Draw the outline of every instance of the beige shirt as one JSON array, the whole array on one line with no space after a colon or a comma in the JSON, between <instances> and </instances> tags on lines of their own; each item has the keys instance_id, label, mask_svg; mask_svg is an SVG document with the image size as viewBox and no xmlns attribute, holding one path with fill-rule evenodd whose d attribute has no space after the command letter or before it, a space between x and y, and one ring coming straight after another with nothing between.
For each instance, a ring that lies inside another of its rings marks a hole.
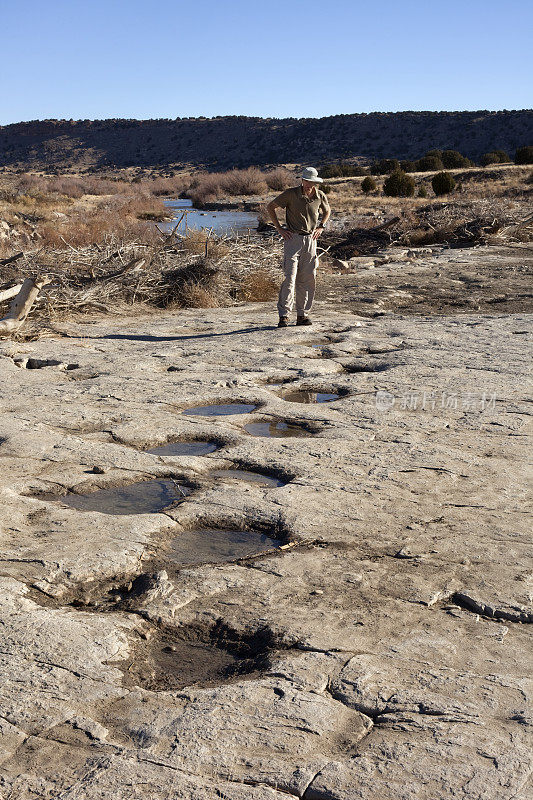
<instances>
[{"instance_id":1,"label":"beige shirt","mask_svg":"<svg viewBox=\"0 0 533 800\"><path fill-rule=\"evenodd\" d=\"M306 235L311 233L316 229L320 212L324 215L330 208L326 195L316 187L314 192L309 198L305 196L301 185L284 190L274 201L277 206L286 209L286 215L287 227L293 232Z\"/></svg>"}]
</instances>

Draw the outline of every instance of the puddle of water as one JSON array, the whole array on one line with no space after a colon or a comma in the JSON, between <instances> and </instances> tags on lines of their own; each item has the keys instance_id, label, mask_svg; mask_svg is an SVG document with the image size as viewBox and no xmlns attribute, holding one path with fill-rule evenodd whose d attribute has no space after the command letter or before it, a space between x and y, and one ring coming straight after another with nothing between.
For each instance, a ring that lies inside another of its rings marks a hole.
<instances>
[{"instance_id":1,"label":"puddle of water","mask_svg":"<svg viewBox=\"0 0 533 800\"><path fill-rule=\"evenodd\" d=\"M227 478L256 484L262 487L268 488L279 487L285 485L285 482L274 477L252 471L236 469L222 469L211 472L211 476L223 478Z\"/></svg>"},{"instance_id":2,"label":"puddle of water","mask_svg":"<svg viewBox=\"0 0 533 800\"><path fill-rule=\"evenodd\" d=\"M253 411L258 407L254 404L235 403L231 404L216 404L204 406L198 406L187 409L182 412L185 415L212 416L221 416L239 414L246 414Z\"/></svg>"},{"instance_id":3,"label":"puddle of water","mask_svg":"<svg viewBox=\"0 0 533 800\"><path fill-rule=\"evenodd\" d=\"M79 494L69 493L60 499L60 503L83 512L95 511L108 514L117 515L148 513L156 513L172 505L181 501L192 492L191 488L183 485L171 479L148 480L122 487L98 490L89 494Z\"/></svg>"},{"instance_id":4,"label":"puddle of water","mask_svg":"<svg viewBox=\"0 0 533 800\"><path fill-rule=\"evenodd\" d=\"M282 399L288 402L305 403L321 403L334 401L339 399L339 394L335 393L327 393L302 390L294 390L281 395Z\"/></svg>"},{"instance_id":5,"label":"puddle of water","mask_svg":"<svg viewBox=\"0 0 533 800\"><path fill-rule=\"evenodd\" d=\"M204 228L212 229L215 234L242 232L257 229L258 220L256 212L251 212L228 210L212 211L208 210L204 211L193 208L191 200L183 199L165 200L164 203L167 208L171 209L175 216L174 221L158 224L162 229L169 232L174 228L181 215L180 211L185 209L189 210L187 214L187 227L198 229ZM183 234L185 227L183 220L178 231Z\"/></svg>"},{"instance_id":6,"label":"puddle of water","mask_svg":"<svg viewBox=\"0 0 533 800\"><path fill-rule=\"evenodd\" d=\"M185 531L171 542L171 549L167 557L177 566L187 566L204 563L216 563L234 560L251 556L281 547L281 542L256 531L231 530L206 528L201 530Z\"/></svg>"},{"instance_id":7,"label":"puddle of water","mask_svg":"<svg viewBox=\"0 0 533 800\"><path fill-rule=\"evenodd\" d=\"M253 422L244 426L244 430L252 436L275 438L299 438L308 437L314 435L311 431L302 426L297 423L287 423L278 421L276 422Z\"/></svg>"},{"instance_id":8,"label":"puddle of water","mask_svg":"<svg viewBox=\"0 0 533 800\"><path fill-rule=\"evenodd\" d=\"M197 440L195 441L182 441L172 442L153 448L146 450L145 452L158 455L183 456L203 456L216 450L217 446L214 442Z\"/></svg>"}]
</instances>

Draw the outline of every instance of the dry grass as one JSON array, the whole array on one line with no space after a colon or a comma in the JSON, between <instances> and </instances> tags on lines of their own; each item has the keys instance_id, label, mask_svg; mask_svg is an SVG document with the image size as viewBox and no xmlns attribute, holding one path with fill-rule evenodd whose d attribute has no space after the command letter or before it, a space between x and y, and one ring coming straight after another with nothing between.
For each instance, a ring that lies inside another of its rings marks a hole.
<instances>
[{"instance_id":1,"label":"dry grass","mask_svg":"<svg viewBox=\"0 0 533 800\"><path fill-rule=\"evenodd\" d=\"M438 198L438 202L465 201L492 198L508 198L523 197L531 191L528 182L530 168L517 166L506 166L492 169L486 168L479 168L464 170L448 170L454 177L458 185L455 193L443 198ZM336 212L356 214L366 210L377 209L385 209L389 210L410 208L415 210L435 198L431 183L434 172L412 174L416 182L415 195L422 185L427 189L427 198L389 198L382 195L384 179L388 176L373 176L377 184L377 190L365 196L361 188L361 178L334 179L326 183L332 188L328 198Z\"/></svg>"},{"instance_id":2,"label":"dry grass","mask_svg":"<svg viewBox=\"0 0 533 800\"><path fill-rule=\"evenodd\" d=\"M194 178L187 194L196 206L201 207L208 203L227 197L259 195L265 195L270 190L280 190L294 182L294 177L291 172L283 168L278 168L269 172L264 172L255 168L250 168L243 170L233 170L222 173L205 173Z\"/></svg>"},{"instance_id":3,"label":"dry grass","mask_svg":"<svg viewBox=\"0 0 533 800\"><path fill-rule=\"evenodd\" d=\"M169 214L161 199L141 187L128 185L129 193L123 191L105 195L85 194L80 198L56 193L55 188L64 187L59 179L44 179L40 176L23 176L12 181L0 187L0 220L8 224L9 229L0 230L0 253L5 257L18 249L30 247L36 242L45 247L63 247L67 243L74 247L90 245L102 245L111 234L128 241L139 239L153 240L152 228L142 221L150 220L157 221L169 218ZM94 181L99 180L101 190L114 182L89 178L85 188L89 190ZM47 193L46 188L54 190Z\"/></svg>"},{"instance_id":4,"label":"dry grass","mask_svg":"<svg viewBox=\"0 0 533 800\"><path fill-rule=\"evenodd\" d=\"M484 173L460 173L454 176L459 185L460 193L470 199L493 198L501 198L518 196L528 189L527 175L523 169L502 171L492 171L485 169Z\"/></svg>"},{"instance_id":5,"label":"dry grass","mask_svg":"<svg viewBox=\"0 0 533 800\"><path fill-rule=\"evenodd\" d=\"M91 212L74 214L66 219L45 222L37 228L38 240L42 246L62 248L66 244L76 248L93 245L102 246L111 237L117 238L123 242L140 241L154 241L155 235L153 229L140 219L140 208L135 202L132 208L127 205L116 208L111 207L98 208Z\"/></svg>"},{"instance_id":6,"label":"dry grass","mask_svg":"<svg viewBox=\"0 0 533 800\"><path fill-rule=\"evenodd\" d=\"M66 245L62 240L55 246L34 245L25 251L23 257L7 265L0 265L0 284L3 288L19 282L28 275L47 274L52 280L42 291L27 324L20 335L45 336L52 323L90 313L132 314L158 308L209 307L228 305L243 299L262 301L276 296L282 244L273 236L263 240L240 237L210 237L207 259L205 255L205 232L194 231L186 238L161 234L154 225L149 227L154 240L148 244L146 238L135 240L112 233L105 235L100 245Z\"/></svg>"},{"instance_id":7,"label":"dry grass","mask_svg":"<svg viewBox=\"0 0 533 800\"><path fill-rule=\"evenodd\" d=\"M172 304L173 307L192 308L212 308L219 307L220 304L214 292L196 283L192 282L184 285L181 290L179 301Z\"/></svg>"},{"instance_id":8,"label":"dry grass","mask_svg":"<svg viewBox=\"0 0 533 800\"><path fill-rule=\"evenodd\" d=\"M368 194L363 193L361 186L361 178L353 182L348 180L333 186L328 196L328 200L332 208L338 213L363 215L367 212L374 212L381 209L387 213L396 213L401 209L410 208L415 209L419 206L427 203L427 199L417 198L402 198L388 197L382 194L382 180L376 180L378 187L376 191Z\"/></svg>"},{"instance_id":9,"label":"dry grass","mask_svg":"<svg viewBox=\"0 0 533 800\"><path fill-rule=\"evenodd\" d=\"M170 178L158 178L148 181L143 181L139 184L144 188L156 196L179 197L187 190L191 184L191 178L188 176L178 176Z\"/></svg>"},{"instance_id":10,"label":"dry grass","mask_svg":"<svg viewBox=\"0 0 533 800\"><path fill-rule=\"evenodd\" d=\"M113 180L91 176L44 176L39 174L25 173L19 177L14 186L20 193L47 195L62 195L77 199L87 194L98 195L106 195L130 192L130 183L119 180Z\"/></svg>"},{"instance_id":11,"label":"dry grass","mask_svg":"<svg viewBox=\"0 0 533 800\"><path fill-rule=\"evenodd\" d=\"M229 252L229 248L223 238L214 237L204 230L191 229L187 235L181 239L180 245L186 252L209 257L216 260L225 257Z\"/></svg>"},{"instance_id":12,"label":"dry grass","mask_svg":"<svg viewBox=\"0 0 533 800\"><path fill-rule=\"evenodd\" d=\"M257 270L249 272L244 276L241 285L242 296L245 301L250 302L263 302L274 299L278 296L279 288L279 281L268 271L264 269L257 269Z\"/></svg>"}]
</instances>

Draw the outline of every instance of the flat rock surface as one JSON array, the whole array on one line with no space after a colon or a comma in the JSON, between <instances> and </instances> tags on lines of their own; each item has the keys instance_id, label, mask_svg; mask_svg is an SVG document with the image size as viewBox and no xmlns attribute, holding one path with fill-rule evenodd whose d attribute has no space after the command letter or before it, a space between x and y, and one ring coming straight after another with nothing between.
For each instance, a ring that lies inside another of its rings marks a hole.
<instances>
[{"instance_id":1,"label":"flat rock surface","mask_svg":"<svg viewBox=\"0 0 533 800\"><path fill-rule=\"evenodd\" d=\"M313 327L277 330L272 307L261 304L64 323L64 337L0 344L0 389L4 411L0 427L1 513L0 594L2 634L0 700L0 797L9 800L162 800L166 798L252 800L412 800L526 798L531 764L531 714L527 705L531 659L530 510L528 506L528 427L531 419L529 314L386 315L367 319L330 303L317 306ZM191 490L157 512L122 514L77 510L60 502L67 492L84 494L157 480L172 481ZM217 559L191 558L189 539L198 530L267 536L273 547ZM203 456L157 455L146 450L179 439L212 441L218 448ZM251 436L244 427L251 421L300 425L302 437ZM183 415L183 410L213 404L242 404L253 409L221 416ZM339 395L333 402L291 402L281 397L287 390ZM238 468L279 478L279 486L236 480L226 470Z\"/></svg>"},{"instance_id":2,"label":"flat rock surface","mask_svg":"<svg viewBox=\"0 0 533 800\"><path fill-rule=\"evenodd\" d=\"M333 303L342 297L343 305L362 315L392 311L404 314L450 314L478 312L492 314L530 313L532 308L531 274L533 259L530 244L450 249L435 244L429 247L391 248L370 256L354 257L345 262L340 275L326 276L321 285L321 296Z\"/></svg>"}]
</instances>

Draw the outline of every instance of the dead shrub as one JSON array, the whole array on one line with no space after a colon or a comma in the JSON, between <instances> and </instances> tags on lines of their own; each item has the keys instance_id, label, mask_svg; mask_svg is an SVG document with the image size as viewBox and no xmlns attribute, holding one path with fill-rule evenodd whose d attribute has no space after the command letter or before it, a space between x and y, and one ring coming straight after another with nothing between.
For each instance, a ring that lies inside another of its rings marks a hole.
<instances>
[{"instance_id":1,"label":"dead shrub","mask_svg":"<svg viewBox=\"0 0 533 800\"><path fill-rule=\"evenodd\" d=\"M256 168L251 167L244 170L232 170L222 175L222 188L229 194L233 196L246 195L257 195L265 194L268 189L267 183L265 179L265 174Z\"/></svg>"},{"instance_id":2,"label":"dead shrub","mask_svg":"<svg viewBox=\"0 0 533 800\"><path fill-rule=\"evenodd\" d=\"M50 181L50 191L75 199L81 198L85 193L81 182L71 178L58 178Z\"/></svg>"},{"instance_id":3,"label":"dead shrub","mask_svg":"<svg viewBox=\"0 0 533 800\"><path fill-rule=\"evenodd\" d=\"M439 234L435 230L429 229L418 228L405 235L404 239L406 244L410 246L416 247L434 244L444 241Z\"/></svg>"},{"instance_id":4,"label":"dead shrub","mask_svg":"<svg viewBox=\"0 0 533 800\"><path fill-rule=\"evenodd\" d=\"M241 290L243 299L249 302L261 302L275 299L278 295L279 289L279 285L272 275L267 270L259 269L252 272L249 272L244 275L241 284Z\"/></svg>"},{"instance_id":5,"label":"dead shrub","mask_svg":"<svg viewBox=\"0 0 533 800\"><path fill-rule=\"evenodd\" d=\"M176 197L179 196L191 186L191 178L184 176L177 176L170 178L157 178L151 181L143 181L141 185L156 196Z\"/></svg>"},{"instance_id":6,"label":"dead shrub","mask_svg":"<svg viewBox=\"0 0 533 800\"><path fill-rule=\"evenodd\" d=\"M216 282L219 271L211 265L204 259L199 259L188 265L165 272L165 290L156 304L165 307L215 307L219 306L216 294Z\"/></svg>"},{"instance_id":7,"label":"dead shrub","mask_svg":"<svg viewBox=\"0 0 533 800\"><path fill-rule=\"evenodd\" d=\"M42 245L54 248L64 248L66 242L73 247L81 247L101 243L107 233L116 231L116 220L111 227L110 221L101 216L97 217L90 216L86 219L75 217L66 222L46 223L39 229Z\"/></svg>"},{"instance_id":8,"label":"dead shrub","mask_svg":"<svg viewBox=\"0 0 533 800\"><path fill-rule=\"evenodd\" d=\"M188 232L187 236L182 239L181 246L188 252L192 254L198 254L200 255L205 253L205 244L207 236L203 231L193 229Z\"/></svg>"},{"instance_id":9,"label":"dead shrub","mask_svg":"<svg viewBox=\"0 0 533 800\"><path fill-rule=\"evenodd\" d=\"M217 260L225 256L229 253L229 246L216 237L209 236L209 233L203 230L192 229L188 233L181 241L181 245L183 249L192 254L207 256L210 260Z\"/></svg>"},{"instance_id":10,"label":"dead shrub","mask_svg":"<svg viewBox=\"0 0 533 800\"><path fill-rule=\"evenodd\" d=\"M29 173L23 173L14 186L20 195L34 197L44 203L47 196L52 197L47 202L52 202L59 196L67 197L73 199L78 199L85 195L113 195L126 193L132 190L128 182L117 180L112 180L90 176L46 176Z\"/></svg>"},{"instance_id":11,"label":"dead shrub","mask_svg":"<svg viewBox=\"0 0 533 800\"><path fill-rule=\"evenodd\" d=\"M17 198L17 193L13 188L9 187L2 187L0 190L0 202L3 202L11 204L15 202Z\"/></svg>"},{"instance_id":12,"label":"dead shrub","mask_svg":"<svg viewBox=\"0 0 533 800\"><path fill-rule=\"evenodd\" d=\"M121 181L112 181L108 179L91 176L82 178L85 193L91 195L111 195L125 193L132 190L128 183Z\"/></svg>"},{"instance_id":13,"label":"dead shrub","mask_svg":"<svg viewBox=\"0 0 533 800\"><path fill-rule=\"evenodd\" d=\"M34 209L39 206L52 206L56 209L62 205L67 205L72 204L73 199L54 192L46 193L35 188L29 189L26 193L18 195L15 204L27 209Z\"/></svg>"},{"instance_id":14,"label":"dead shrub","mask_svg":"<svg viewBox=\"0 0 533 800\"><path fill-rule=\"evenodd\" d=\"M196 176L187 192L187 196L192 200L193 205L199 208L203 207L207 202L213 202L222 196L222 192L220 176L208 174Z\"/></svg>"},{"instance_id":15,"label":"dead shrub","mask_svg":"<svg viewBox=\"0 0 533 800\"><path fill-rule=\"evenodd\" d=\"M42 176L29 173L25 173L20 176L14 187L21 193L26 193L31 190L36 190L42 192L48 192L48 181Z\"/></svg>"},{"instance_id":16,"label":"dead shrub","mask_svg":"<svg viewBox=\"0 0 533 800\"><path fill-rule=\"evenodd\" d=\"M258 215L258 222L257 229L260 233L268 230L274 230L272 221L268 212L266 203L260 204Z\"/></svg>"},{"instance_id":17,"label":"dead shrub","mask_svg":"<svg viewBox=\"0 0 533 800\"><path fill-rule=\"evenodd\" d=\"M164 221L168 219L168 213L166 210L162 211L157 211L144 211L140 213L137 218L144 221L154 221L152 222Z\"/></svg>"},{"instance_id":18,"label":"dead shrub","mask_svg":"<svg viewBox=\"0 0 533 800\"><path fill-rule=\"evenodd\" d=\"M116 203L117 212L124 217L133 217L140 220L146 220L159 221L167 219L170 217L169 211L165 206L162 200L154 197L150 194L140 192L132 197L129 197L121 203Z\"/></svg>"},{"instance_id":19,"label":"dead shrub","mask_svg":"<svg viewBox=\"0 0 533 800\"><path fill-rule=\"evenodd\" d=\"M224 196L262 195L268 191L267 175L256 168L251 167L243 170L236 169L221 173L206 173L195 177L186 193L196 207L202 207L206 204L215 201ZM282 178L278 175L278 184Z\"/></svg>"},{"instance_id":20,"label":"dead shrub","mask_svg":"<svg viewBox=\"0 0 533 800\"><path fill-rule=\"evenodd\" d=\"M219 303L212 291L194 282L190 282L183 285L180 292L179 306L186 308L212 308L219 307Z\"/></svg>"},{"instance_id":21,"label":"dead shrub","mask_svg":"<svg viewBox=\"0 0 533 800\"><path fill-rule=\"evenodd\" d=\"M14 254L15 251L19 249L18 243L17 241L16 246L12 241L8 239L0 238L0 258L5 258L9 257ZM0 270L0 281L4 282L4 280L7 280L9 276L5 276L2 270Z\"/></svg>"},{"instance_id":22,"label":"dead shrub","mask_svg":"<svg viewBox=\"0 0 533 800\"><path fill-rule=\"evenodd\" d=\"M103 243L107 237L114 236L124 242L136 240L146 242L156 240L156 231L146 224L138 220L133 220L126 215L121 215L110 209L104 210L97 209L91 213L82 215L77 214L64 221L48 222L42 225L39 229L42 245L57 248L64 248L65 242L74 247L80 247Z\"/></svg>"},{"instance_id":23,"label":"dead shrub","mask_svg":"<svg viewBox=\"0 0 533 800\"><path fill-rule=\"evenodd\" d=\"M206 257L212 260L216 261L224 257L229 254L230 250L229 246L219 239L211 237L208 242L206 253Z\"/></svg>"},{"instance_id":24,"label":"dead shrub","mask_svg":"<svg viewBox=\"0 0 533 800\"><path fill-rule=\"evenodd\" d=\"M270 189L276 191L282 191L286 188L290 187L295 181L294 175L288 170L282 167L279 167L266 173L265 178L267 184Z\"/></svg>"}]
</instances>

